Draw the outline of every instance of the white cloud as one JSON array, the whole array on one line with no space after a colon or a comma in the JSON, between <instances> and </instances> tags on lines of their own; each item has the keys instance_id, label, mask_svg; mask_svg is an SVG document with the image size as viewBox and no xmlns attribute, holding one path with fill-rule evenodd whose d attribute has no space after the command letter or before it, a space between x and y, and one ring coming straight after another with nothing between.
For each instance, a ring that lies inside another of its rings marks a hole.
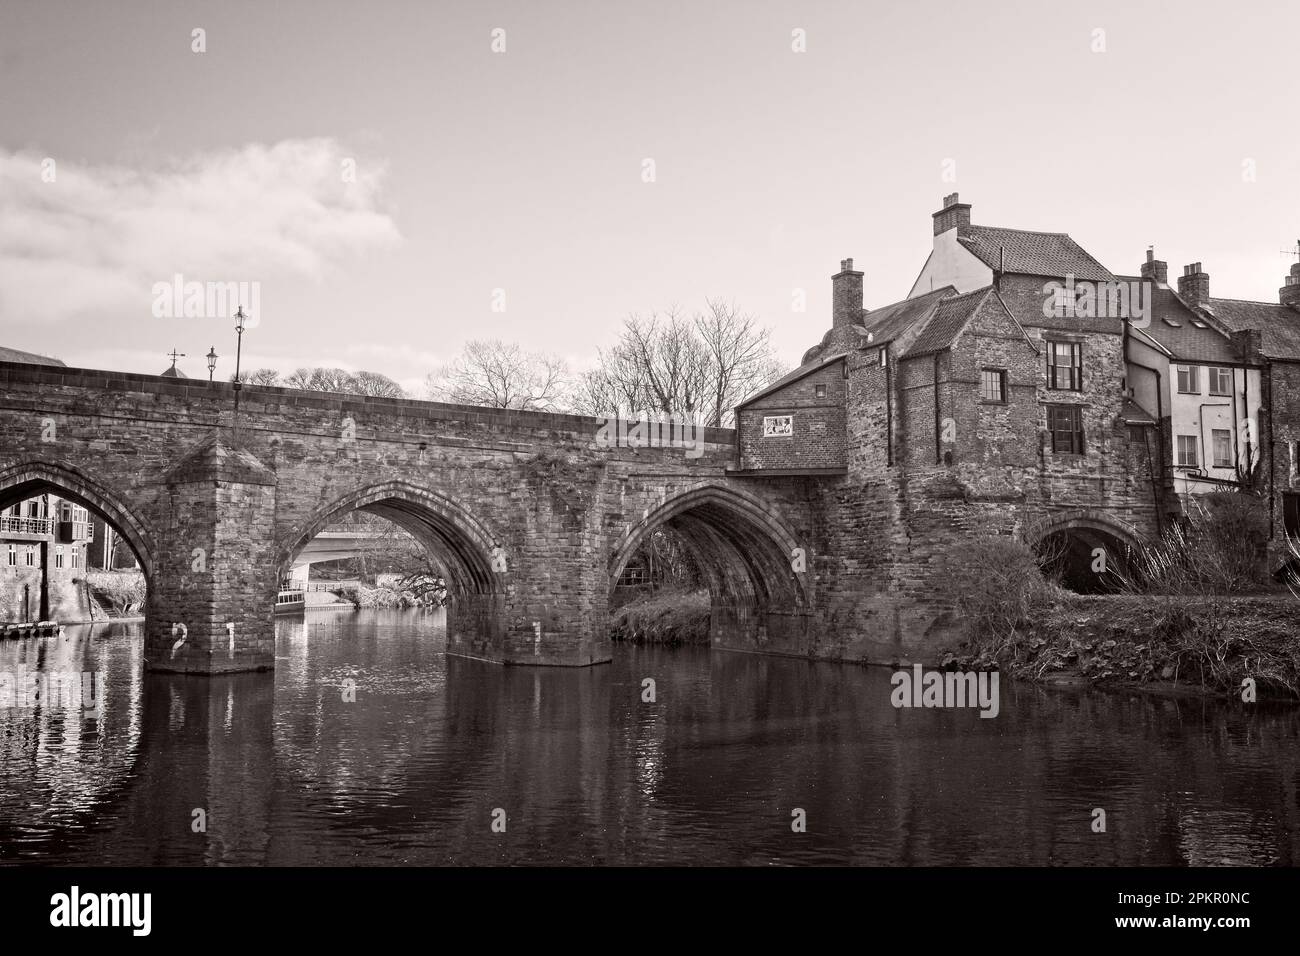
<instances>
[{"instance_id":1,"label":"white cloud","mask_svg":"<svg viewBox=\"0 0 1300 956\"><path fill-rule=\"evenodd\" d=\"M287 274L322 279L330 266L365 251L399 242L401 234L380 200L384 166L357 159L355 182L343 182L343 160L350 158L333 139L286 140L269 147L257 144L174 162L159 170L83 165L56 157L54 182L43 180L41 155L0 151L0 321L53 322L81 315L149 314L154 282L169 282L176 273L200 282L258 282Z\"/></svg>"}]
</instances>

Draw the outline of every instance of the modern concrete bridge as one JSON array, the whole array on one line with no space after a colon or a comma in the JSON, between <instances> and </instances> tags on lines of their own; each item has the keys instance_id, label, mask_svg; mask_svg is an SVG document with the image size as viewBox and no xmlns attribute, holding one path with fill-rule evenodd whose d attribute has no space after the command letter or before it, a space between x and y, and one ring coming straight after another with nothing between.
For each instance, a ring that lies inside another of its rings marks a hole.
<instances>
[{"instance_id":1,"label":"modern concrete bridge","mask_svg":"<svg viewBox=\"0 0 1300 956\"><path fill-rule=\"evenodd\" d=\"M373 552L374 548L366 545L386 541L393 541L393 535L375 531L359 531L324 529L304 546L293 559L288 580L301 584L308 583L311 565L346 559Z\"/></svg>"}]
</instances>

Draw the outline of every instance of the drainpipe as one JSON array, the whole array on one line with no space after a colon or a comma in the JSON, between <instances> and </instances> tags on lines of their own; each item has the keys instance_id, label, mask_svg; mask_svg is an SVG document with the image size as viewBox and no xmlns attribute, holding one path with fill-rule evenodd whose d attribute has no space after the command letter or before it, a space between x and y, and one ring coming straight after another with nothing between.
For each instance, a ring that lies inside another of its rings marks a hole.
<instances>
[{"instance_id":1,"label":"drainpipe","mask_svg":"<svg viewBox=\"0 0 1300 956\"><path fill-rule=\"evenodd\" d=\"M933 386L934 410L936 465L942 464L941 422L939 376L939 354L937 351L933 357Z\"/></svg>"},{"instance_id":2,"label":"drainpipe","mask_svg":"<svg viewBox=\"0 0 1300 956\"><path fill-rule=\"evenodd\" d=\"M1249 393L1249 366L1243 369L1243 395L1244 417L1249 420L1253 418L1250 414ZM1246 449L1246 458L1248 469L1246 478L1250 478L1253 471L1253 466L1251 462L1251 440L1245 441ZM1255 427L1251 429L1252 433L1258 431L1258 422L1255 422ZM1250 436L1255 437L1258 444L1258 435ZM1236 429L1236 424L1234 421L1234 434ZM1236 417L1234 407L1234 418Z\"/></svg>"},{"instance_id":3,"label":"drainpipe","mask_svg":"<svg viewBox=\"0 0 1300 956\"><path fill-rule=\"evenodd\" d=\"M1275 454L1274 450L1276 445L1273 428L1272 372L1273 364L1270 360L1266 366L1266 381L1265 398L1268 417L1269 440L1268 447L1269 467L1268 471L1269 523L1269 541L1273 540L1275 536L1275 499L1274 486Z\"/></svg>"},{"instance_id":4,"label":"drainpipe","mask_svg":"<svg viewBox=\"0 0 1300 956\"><path fill-rule=\"evenodd\" d=\"M892 442L892 362L888 354L888 343L881 345L881 352L885 365L885 386L887 441L887 466L894 465Z\"/></svg>"}]
</instances>

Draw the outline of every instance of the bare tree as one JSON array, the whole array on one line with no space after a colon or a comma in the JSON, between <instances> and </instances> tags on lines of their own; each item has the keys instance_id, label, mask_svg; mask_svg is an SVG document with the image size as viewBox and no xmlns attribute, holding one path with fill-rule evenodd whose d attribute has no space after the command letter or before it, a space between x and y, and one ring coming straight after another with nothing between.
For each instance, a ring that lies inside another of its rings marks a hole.
<instances>
[{"instance_id":1,"label":"bare tree","mask_svg":"<svg viewBox=\"0 0 1300 956\"><path fill-rule=\"evenodd\" d=\"M240 377L244 384L259 386L281 386L280 376L277 370L269 368L258 368L246 373L241 373ZM235 377L232 373L231 381L235 381Z\"/></svg>"},{"instance_id":2,"label":"bare tree","mask_svg":"<svg viewBox=\"0 0 1300 956\"><path fill-rule=\"evenodd\" d=\"M283 384L287 387L307 390L397 398L406 398L405 392L397 383L380 373L360 371L355 374L340 368L317 367L313 368L300 368L285 378Z\"/></svg>"},{"instance_id":3,"label":"bare tree","mask_svg":"<svg viewBox=\"0 0 1300 956\"><path fill-rule=\"evenodd\" d=\"M770 329L758 327L752 315L739 313L733 303L724 303L719 300L707 300L708 313L696 316L695 327L703 343L707 359L709 393L706 397L706 425L719 426L732 417L735 407L750 394L774 381L784 373L784 369L774 356L770 338Z\"/></svg>"},{"instance_id":4,"label":"bare tree","mask_svg":"<svg viewBox=\"0 0 1300 956\"><path fill-rule=\"evenodd\" d=\"M708 299L706 311L686 318L677 307L648 316L629 315L619 340L610 350L601 350L598 367L580 377L574 403L577 411L593 415L682 414L701 424L714 426L730 424L737 404L750 393L777 378L783 372L773 355L769 330L759 327L753 316L740 313L733 304Z\"/></svg>"},{"instance_id":5,"label":"bare tree","mask_svg":"<svg viewBox=\"0 0 1300 956\"><path fill-rule=\"evenodd\" d=\"M567 406L568 367L562 358L540 353L525 352L519 345L498 340L477 340L468 342L463 353L446 366L427 376L428 397L440 401L493 407L547 411L560 410Z\"/></svg>"},{"instance_id":6,"label":"bare tree","mask_svg":"<svg viewBox=\"0 0 1300 956\"><path fill-rule=\"evenodd\" d=\"M347 393L352 390L353 378L352 373L340 368L314 367L316 368L300 368L285 378L285 384L292 388L307 390Z\"/></svg>"},{"instance_id":7,"label":"bare tree","mask_svg":"<svg viewBox=\"0 0 1300 956\"><path fill-rule=\"evenodd\" d=\"M357 372L353 378L352 391L358 394L380 397L395 398L406 398L405 390L393 380L382 374L363 370Z\"/></svg>"}]
</instances>

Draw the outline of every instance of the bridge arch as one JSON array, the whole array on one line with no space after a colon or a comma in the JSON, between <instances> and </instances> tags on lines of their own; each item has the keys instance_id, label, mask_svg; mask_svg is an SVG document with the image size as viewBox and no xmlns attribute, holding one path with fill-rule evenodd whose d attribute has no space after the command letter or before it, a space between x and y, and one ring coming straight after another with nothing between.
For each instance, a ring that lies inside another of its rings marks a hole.
<instances>
[{"instance_id":1,"label":"bridge arch","mask_svg":"<svg viewBox=\"0 0 1300 956\"><path fill-rule=\"evenodd\" d=\"M710 645L746 649L803 652L812 602L810 572L796 572L797 554L808 562L807 549L790 524L774 508L746 490L716 481L701 481L650 507L612 545L608 563L611 592L631 559L657 529L668 525L678 536L694 560L710 593Z\"/></svg>"},{"instance_id":2,"label":"bridge arch","mask_svg":"<svg viewBox=\"0 0 1300 956\"><path fill-rule=\"evenodd\" d=\"M1046 560L1045 571L1058 578L1065 587L1083 593L1096 593L1116 590L1127 571L1133 554L1143 544L1143 537L1132 525L1108 513L1091 509L1077 509L1048 515L1028 526L1022 534L1021 538ZM1097 571L1098 548L1105 552L1104 571Z\"/></svg>"},{"instance_id":3,"label":"bridge arch","mask_svg":"<svg viewBox=\"0 0 1300 956\"><path fill-rule=\"evenodd\" d=\"M387 519L407 531L428 550L429 554L442 569L450 590L464 594L491 594L501 591L500 576L493 571L492 552L501 540L476 517L454 500L427 489L403 481L389 481L355 489L316 510L301 527L286 537L277 552L277 566L280 578L287 572L294 557L321 531L353 511L363 510Z\"/></svg>"},{"instance_id":4,"label":"bridge arch","mask_svg":"<svg viewBox=\"0 0 1300 956\"><path fill-rule=\"evenodd\" d=\"M155 538L147 524L138 516L134 507L79 469L66 464L43 461L28 461L0 469L0 510L39 494L52 493L86 507L102 516L127 543L144 572L146 582L152 582L156 550Z\"/></svg>"}]
</instances>

